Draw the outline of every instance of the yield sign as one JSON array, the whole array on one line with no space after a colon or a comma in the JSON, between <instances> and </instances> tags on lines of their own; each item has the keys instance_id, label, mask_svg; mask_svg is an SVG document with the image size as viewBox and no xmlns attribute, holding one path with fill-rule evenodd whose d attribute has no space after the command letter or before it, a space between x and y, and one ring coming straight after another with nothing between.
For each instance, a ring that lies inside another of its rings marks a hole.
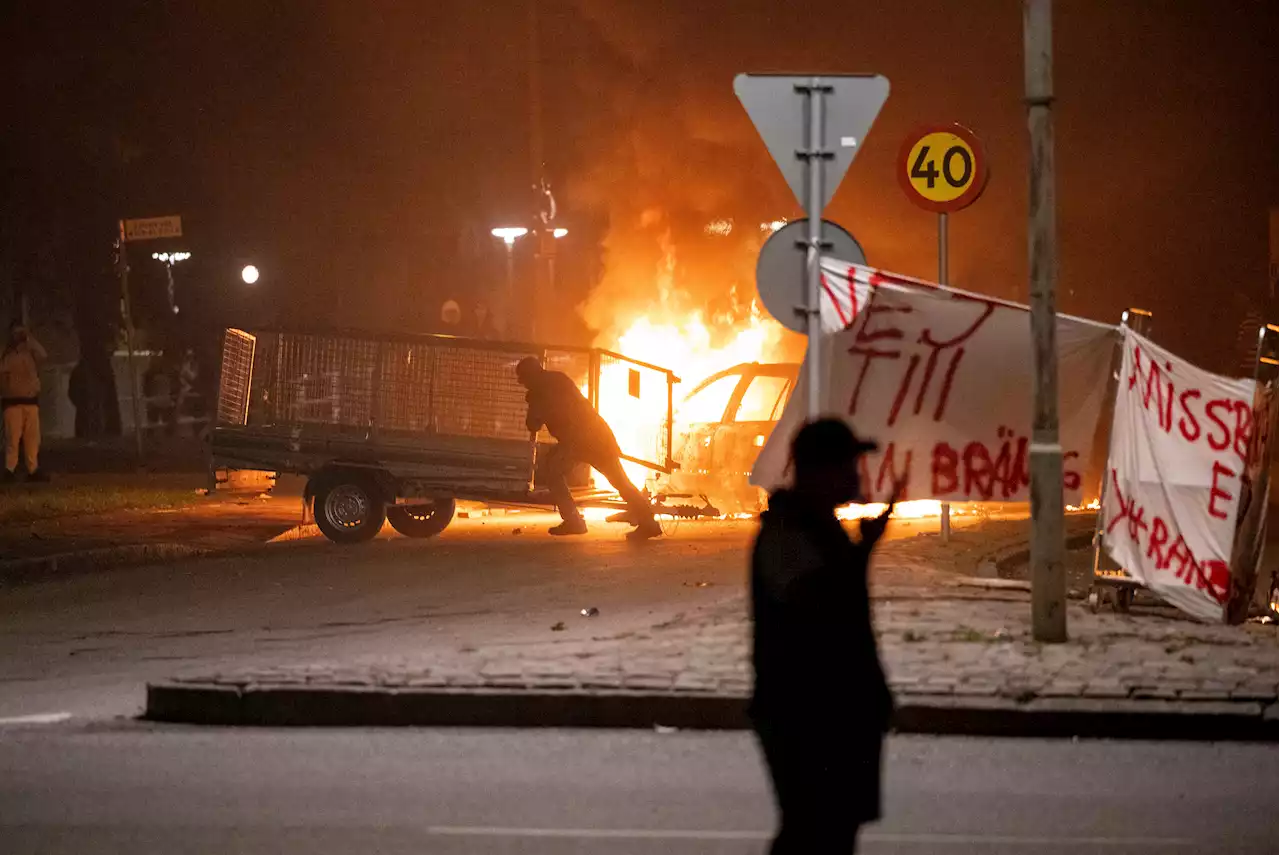
<instances>
[{"instance_id":1,"label":"yield sign","mask_svg":"<svg viewBox=\"0 0 1280 855\"><path fill-rule=\"evenodd\" d=\"M806 210L814 209L809 199L808 164L805 154L810 148L810 89L816 85L823 102L821 137L811 148L828 153L820 189L819 210L824 210L855 157L889 93L889 80L881 75L772 75L738 74L734 81L734 89L797 199Z\"/></svg>"}]
</instances>

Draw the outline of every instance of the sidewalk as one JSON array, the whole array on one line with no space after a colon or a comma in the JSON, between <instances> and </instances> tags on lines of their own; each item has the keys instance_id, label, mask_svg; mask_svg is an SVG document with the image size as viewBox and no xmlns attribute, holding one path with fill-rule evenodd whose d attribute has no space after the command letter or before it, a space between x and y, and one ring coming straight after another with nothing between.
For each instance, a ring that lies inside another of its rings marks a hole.
<instances>
[{"instance_id":1,"label":"sidewalk","mask_svg":"<svg viewBox=\"0 0 1280 855\"><path fill-rule=\"evenodd\" d=\"M996 526L996 537L968 533L971 549L952 548L961 575L942 558L936 536L911 537L888 542L872 575L875 617L884 663L899 703L899 731L1220 739L1276 739L1277 637L1275 626L1212 627L1180 619L1166 609L1135 608L1131 614L1093 613L1076 601L1069 606L1070 643L1044 646L1030 639L1028 595L1016 590L987 591L964 584L964 567L1016 549L1026 523ZM395 658L281 662L271 667L192 673L148 687L147 716L156 720L213 724L312 725L662 726L737 728L746 726L745 701L750 691L749 628L745 595L738 593L708 609L687 613L642 631L582 640L556 639L524 644L484 644L482 638L468 648L415 651Z\"/></svg>"},{"instance_id":2,"label":"sidewalk","mask_svg":"<svg viewBox=\"0 0 1280 855\"><path fill-rule=\"evenodd\" d=\"M109 567L170 560L250 548L266 543L302 522L301 501L295 497L261 498L238 496L202 497L193 489L180 491L189 500L175 506L52 516L0 525L0 586L11 586L105 569Z\"/></svg>"}]
</instances>

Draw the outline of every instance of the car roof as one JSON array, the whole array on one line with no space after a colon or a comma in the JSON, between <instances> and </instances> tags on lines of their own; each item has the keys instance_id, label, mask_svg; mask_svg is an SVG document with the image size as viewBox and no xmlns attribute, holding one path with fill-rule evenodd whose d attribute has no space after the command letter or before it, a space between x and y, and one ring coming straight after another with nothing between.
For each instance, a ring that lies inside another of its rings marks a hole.
<instances>
[{"instance_id":1,"label":"car roof","mask_svg":"<svg viewBox=\"0 0 1280 855\"><path fill-rule=\"evenodd\" d=\"M692 396L711 384L725 377L735 375L778 377L783 377L792 380L796 378L800 367L800 363L770 363L748 362L739 364L712 374L703 380L688 393L686 397Z\"/></svg>"}]
</instances>

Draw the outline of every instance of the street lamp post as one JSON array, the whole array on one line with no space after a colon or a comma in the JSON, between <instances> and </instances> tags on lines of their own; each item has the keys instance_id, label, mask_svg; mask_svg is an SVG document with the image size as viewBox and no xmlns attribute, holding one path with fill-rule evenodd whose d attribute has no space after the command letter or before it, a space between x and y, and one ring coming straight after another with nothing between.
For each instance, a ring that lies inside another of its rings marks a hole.
<instances>
[{"instance_id":1,"label":"street lamp post","mask_svg":"<svg viewBox=\"0 0 1280 855\"><path fill-rule=\"evenodd\" d=\"M506 298L503 314L508 320L512 318L512 307L514 303L514 246L516 240L528 234L529 230L523 227L499 227L491 230L492 236L502 239L506 247ZM514 324L508 323L506 332L509 337L513 334L511 328Z\"/></svg>"},{"instance_id":2,"label":"street lamp post","mask_svg":"<svg viewBox=\"0 0 1280 855\"><path fill-rule=\"evenodd\" d=\"M553 242L568 235L567 228L557 227L547 230L553 240L540 246L541 253L547 260L547 286L549 299L555 300L556 267L555 266L556 254ZM530 318L533 328L531 337L536 340L539 330L538 320L540 316L541 302L535 293L535 304L530 314Z\"/></svg>"}]
</instances>

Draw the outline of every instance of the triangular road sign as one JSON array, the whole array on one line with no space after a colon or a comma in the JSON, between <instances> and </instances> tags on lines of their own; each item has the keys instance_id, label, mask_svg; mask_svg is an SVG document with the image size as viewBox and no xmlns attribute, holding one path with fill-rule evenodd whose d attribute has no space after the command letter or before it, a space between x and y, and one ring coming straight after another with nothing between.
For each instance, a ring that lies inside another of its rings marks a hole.
<instances>
[{"instance_id":1,"label":"triangular road sign","mask_svg":"<svg viewBox=\"0 0 1280 855\"><path fill-rule=\"evenodd\" d=\"M796 88L810 85L816 80L831 90L822 94L824 104L823 139L820 148L833 154L826 162L820 204L825 209L856 155L889 94L889 80L881 75L771 75L739 74L734 81L734 89L801 206L809 211L808 161L800 155L806 148L809 129L809 99L805 90Z\"/></svg>"}]
</instances>

